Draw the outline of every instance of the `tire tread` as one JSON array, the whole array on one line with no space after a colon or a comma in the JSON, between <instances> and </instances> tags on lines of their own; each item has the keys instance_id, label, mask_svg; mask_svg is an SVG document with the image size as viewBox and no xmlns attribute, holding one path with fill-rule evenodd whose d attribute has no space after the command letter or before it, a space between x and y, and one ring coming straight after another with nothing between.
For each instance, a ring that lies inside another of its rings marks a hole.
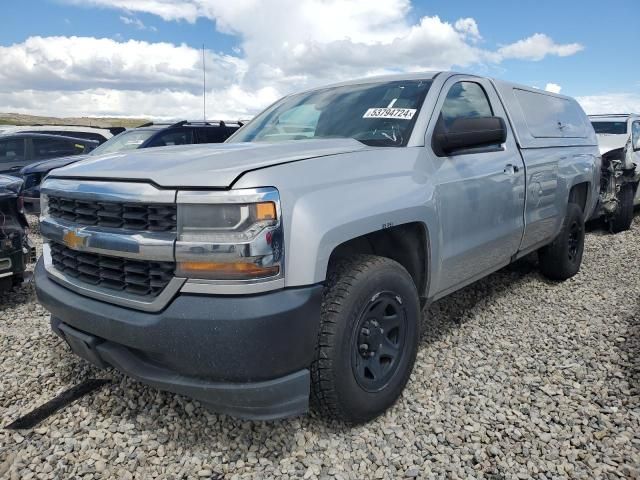
<instances>
[{"instance_id":1,"label":"tire tread","mask_svg":"<svg viewBox=\"0 0 640 480\"><path fill-rule=\"evenodd\" d=\"M332 375L335 371L331 353L337 346L331 339L335 337L338 325L336 317L340 314L343 304L352 291L355 285L373 268L390 264L399 265L393 260L380 256L358 254L347 259L341 260L330 266L324 288L321 309L321 321L316 348L315 358L311 365L311 400L318 412L323 416L347 423L352 423L352 416L342 409L338 397Z\"/></svg>"}]
</instances>

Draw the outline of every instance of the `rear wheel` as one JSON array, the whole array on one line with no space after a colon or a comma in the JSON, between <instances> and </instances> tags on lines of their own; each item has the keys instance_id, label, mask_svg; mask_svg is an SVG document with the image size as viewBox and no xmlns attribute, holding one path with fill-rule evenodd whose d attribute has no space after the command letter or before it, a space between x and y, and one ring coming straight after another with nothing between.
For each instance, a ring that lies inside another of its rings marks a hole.
<instances>
[{"instance_id":1,"label":"rear wheel","mask_svg":"<svg viewBox=\"0 0 640 480\"><path fill-rule=\"evenodd\" d=\"M609 227L612 233L618 233L629 229L633 220L634 198L634 186L631 184L623 184L619 193L619 207L614 215L609 220Z\"/></svg>"},{"instance_id":2,"label":"rear wheel","mask_svg":"<svg viewBox=\"0 0 640 480\"><path fill-rule=\"evenodd\" d=\"M584 247L585 228L584 227L584 218L581 207L573 203L568 203L567 210L561 232L552 243L540 249L538 253L541 272L547 277L554 280L565 280L577 274L580 268Z\"/></svg>"},{"instance_id":3,"label":"rear wheel","mask_svg":"<svg viewBox=\"0 0 640 480\"><path fill-rule=\"evenodd\" d=\"M320 331L315 360L312 365L312 399L319 410L326 416L350 423L365 422L381 414L395 402L406 385L414 364L418 345L420 311L418 294L411 276L400 264L387 258L365 255L357 255L347 260L340 261L330 270L323 299Z\"/></svg>"}]
</instances>

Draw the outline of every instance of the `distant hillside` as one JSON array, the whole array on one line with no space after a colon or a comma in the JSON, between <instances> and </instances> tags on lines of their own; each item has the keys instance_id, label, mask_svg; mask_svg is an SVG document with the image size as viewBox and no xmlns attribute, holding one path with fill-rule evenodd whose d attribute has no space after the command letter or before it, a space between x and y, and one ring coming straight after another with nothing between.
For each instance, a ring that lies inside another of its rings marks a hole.
<instances>
[{"instance_id":1,"label":"distant hillside","mask_svg":"<svg viewBox=\"0 0 640 480\"><path fill-rule=\"evenodd\" d=\"M138 118L120 118L98 117L76 117L64 118L37 116L13 113L0 113L0 125L27 125L48 124L89 126L98 127L124 127L128 128L135 127L148 122L148 119Z\"/></svg>"}]
</instances>

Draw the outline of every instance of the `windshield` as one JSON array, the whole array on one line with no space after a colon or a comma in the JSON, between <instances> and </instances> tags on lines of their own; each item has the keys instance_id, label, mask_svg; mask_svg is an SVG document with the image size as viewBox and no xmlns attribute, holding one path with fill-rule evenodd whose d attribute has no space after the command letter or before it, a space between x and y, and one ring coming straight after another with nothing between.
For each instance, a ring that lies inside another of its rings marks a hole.
<instances>
[{"instance_id":1,"label":"windshield","mask_svg":"<svg viewBox=\"0 0 640 480\"><path fill-rule=\"evenodd\" d=\"M119 134L99 146L90 153L90 155L98 155L136 149L156 132L155 130L130 130Z\"/></svg>"},{"instance_id":2,"label":"windshield","mask_svg":"<svg viewBox=\"0 0 640 480\"><path fill-rule=\"evenodd\" d=\"M597 121L592 123L596 134L608 134L623 135L627 134L627 122L625 121L616 122L612 121Z\"/></svg>"},{"instance_id":3,"label":"windshield","mask_svg":"<svg viewBox=\"0 0 640 480\"><path fill-rule=\"evenodd\" d=\"M371 146L404 146L408 141L421 106L432 82L425 80L412 80L333 87L294 95L284 98L268 109L230 138L228 142L272 142L326 138L352 138Z\"/></svg>"}]
</instances>

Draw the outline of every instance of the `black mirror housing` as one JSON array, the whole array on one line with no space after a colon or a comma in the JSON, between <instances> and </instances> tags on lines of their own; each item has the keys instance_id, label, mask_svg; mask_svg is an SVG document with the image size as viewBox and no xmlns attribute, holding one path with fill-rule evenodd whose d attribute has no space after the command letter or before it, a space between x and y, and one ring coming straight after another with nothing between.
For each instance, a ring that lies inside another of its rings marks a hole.
<instances>
[{"instance_id":1,"label":"black mirror housing","mask_svg":"<svg viewBox=\"0 0 640 480\"><path fill-rule=\"evenodd\" d=\"M433 137L432 144L434 152L439 156L446 156L457 151L472 148L501 144L505 142L507 138L507 129L504 120L500 117L492 117L459 118L454 121L449 128L445 127L441 118L434 132Z\"/></svg>"}]
</instances>

